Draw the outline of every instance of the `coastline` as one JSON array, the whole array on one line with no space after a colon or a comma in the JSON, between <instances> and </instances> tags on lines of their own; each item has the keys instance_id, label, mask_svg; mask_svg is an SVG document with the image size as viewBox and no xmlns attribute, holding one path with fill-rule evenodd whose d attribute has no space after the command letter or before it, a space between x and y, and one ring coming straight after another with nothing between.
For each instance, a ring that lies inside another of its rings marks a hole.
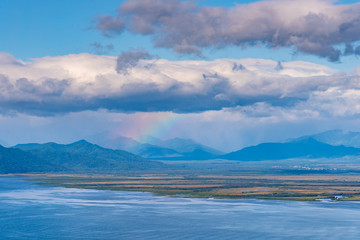
<instances>
[{"instance_id":1,"label":"coastline","mask_svg":"<svg viewBox=\"0 0 360 240\"><path fill-rule=\"evenodd\" d=\"M86 174L81 175L77 174L8 174L1 177L29 177L26 181L37 181L37 185L52 186L56 186L70 188L102 190L147 192L162 196L190 198L238 199L280 200L297 201L313 201L326 199L336 201L360 201L360 176L332 175L309 175L305 176L287 175L248 176L242 175L233 176L215 175L186 175L146 174L135 176L125 176Z\"/></svg>"}]
</instances>

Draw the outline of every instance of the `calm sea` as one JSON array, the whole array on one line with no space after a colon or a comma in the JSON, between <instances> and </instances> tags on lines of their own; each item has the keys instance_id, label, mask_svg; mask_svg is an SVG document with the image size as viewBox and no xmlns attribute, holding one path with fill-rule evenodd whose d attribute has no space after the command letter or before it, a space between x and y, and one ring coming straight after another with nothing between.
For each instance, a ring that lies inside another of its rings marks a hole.
<instances>
[{"instance_id":1,"label":"calm sea","mask_svg":"<svg viewBox=\"0 0 360 240\"><path fill-rule=\"evenodd\" d=\"M0 239L170 239L268 239L360 239L360 202L306 202L284 201L235 200L193 199L160 197L147 193L106 191L71 189L55 187L42 187L15 177L0 177Z\"/></svg>"}]
</instances>

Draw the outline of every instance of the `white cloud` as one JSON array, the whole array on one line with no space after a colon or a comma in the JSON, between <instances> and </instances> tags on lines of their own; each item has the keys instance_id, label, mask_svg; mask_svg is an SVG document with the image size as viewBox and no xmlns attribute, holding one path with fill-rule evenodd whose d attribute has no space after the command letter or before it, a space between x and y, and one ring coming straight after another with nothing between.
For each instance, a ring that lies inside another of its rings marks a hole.
<instances>
[{"instance_id":1,"label":"white cloud","mask_svg":"<svg viewBox=\"0 0 360 240\"><path fill-rule=\"evenodd\" d=\"M220 59L213 61L171 61L162 59L150 60L138 60L123 72L117 73L117 57L82 54L39 58L29 62L23 62L3 52L0 56L0 106L2 113L21 112L32 115L44 115L102 109L121 112L148 112L167 111L188 113L227 109L234 109L250 117L262 118L268 116L274 117L278 113L283 112L282 118L293 116L293 118L304 116L329 114L334 116L359 114L358 102L360 83L357 73L348 74L336 71L324 66L302 61L290 62L282 62L282 70L276 70L277 62L263 59Z\"/></svg>"}]
</instances>

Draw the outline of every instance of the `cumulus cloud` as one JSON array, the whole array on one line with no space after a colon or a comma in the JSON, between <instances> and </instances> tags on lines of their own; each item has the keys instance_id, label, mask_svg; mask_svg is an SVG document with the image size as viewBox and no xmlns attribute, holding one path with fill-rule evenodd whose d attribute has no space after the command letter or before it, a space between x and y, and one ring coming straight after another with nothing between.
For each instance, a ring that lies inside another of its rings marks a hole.
<instances>
[{"instance_id":1,"label":"cumulus cloud","mask_svg":"<svg viewBox=\"0 0 360 240\"><path fill-rule=\"evenodd\" d=\"M359 94L360 85L359 76L355 73L351 75L333 70L324 66L301 61L281 63L281 70L278 69L279 63L271 60L257 59L221 59L213 61L172 61L161 59L154 60L144 59L150 56L145 52L126 52L117 57L86 54L78 54L55 57L47 57L35 59L29 62L22 62L7 54L0 54L0 113L20 112L36 115L50 115L88 110L106 109L111 111L124 112L147 112L168 111L182 113L199 112L229 108L261 106L255 104L264 103L268 106L284 108L313 109L318 112L327 105L326 111L335 114L357 114L357 110L341 112L331 109L337 106L344 108L353 108L358 105L352 99Z\"/></svg>"},{"instance_id":2,"label":"cumulus cloud","mask_svg":"<svg viewBox=\"0 0 360 240\"><path fill-rule=\"evenodd\" d=\"M113 36L126 30L136 34L148 35L152 36L156 47L168 48L180 53L187 53L201 55L202 49L207 47L220 48L228 46L244 46L262 44L268 47L294 47L300 52L312 54L334 61L338 61L342 55L359 54L360 49L356 42L360 40L360 3L342 5L336 3L332 0L305 0L301 1L285 0L265 0L247 4L237 4L232 7L220 7L198 6L192 1L168 0L128 0L119 5L117 17L107 15L98 17L96 21L96 29L100 30L105 36ZM346 44L346 49L338 48L342 44Z\"/></svg>"}]
</instances>

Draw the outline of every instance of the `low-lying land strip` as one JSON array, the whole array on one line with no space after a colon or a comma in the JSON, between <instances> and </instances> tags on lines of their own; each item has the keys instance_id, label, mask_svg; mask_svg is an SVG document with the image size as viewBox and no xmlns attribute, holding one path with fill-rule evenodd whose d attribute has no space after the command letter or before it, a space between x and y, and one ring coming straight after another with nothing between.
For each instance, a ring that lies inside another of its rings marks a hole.
<instances>
[{"instance_id":1,"label":"low-lying land strip","mask_svg":"<svg viewBox=\"0 0 360 240\"><path fill-rule=\"evenodd\" d=\"M142 174L144 175L130 176L70 175L46 175L46 178L32 178L40 181L39 184L54 186L60 186L72 188L79 188L105 190L152 192L161 195L188 197L219 198L237 199L242 198L270 199L287 200L297 200L310 201L318 199L330 198L340 200L360 200L360 176L356 175L267 175L260 176L236 175L198 175L184 174L180 175L172 174Z\"/></svg>"}]
</instances>

